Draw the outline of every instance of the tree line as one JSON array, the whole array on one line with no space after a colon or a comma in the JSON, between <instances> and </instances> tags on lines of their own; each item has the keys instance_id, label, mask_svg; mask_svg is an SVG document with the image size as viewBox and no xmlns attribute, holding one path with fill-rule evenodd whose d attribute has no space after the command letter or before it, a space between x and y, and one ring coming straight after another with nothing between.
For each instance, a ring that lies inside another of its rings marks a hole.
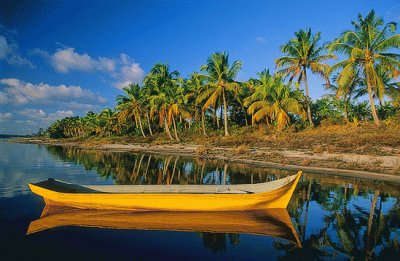
<instances>
[{"instance_id":1,"label":"tree line","mask_svg":"<svg viewBox=\"0 0 400 261\"><path fill-rule=\"evenodd\" d=\"M143 135L143 137L152 136L157 132L164 131L170 140L180 141L180 132L185 129L190 129L207 137L210 130L220 130L226 136L230 136L230 127L263 124L276 127L279 132L291 124L297 124L300 128L311 127L325 119L337 122L364 121L373 121L377 126L381 125L381 121L398 115L400 111L400 84L397 80L400 75L400 54L396 53L400 46L400 34L396 34L397 23L391 22L387 23L372 10L365 17L360 14L356 21L352 21L352 28L341 33L341 35L329 43L321 44L321 32L313 33L310 29L296 31L294 37L280 47L283 56L275 60L277 72L273 74L268 70L261 71L257 77L241 82L235 79L242 66L242 62L238 60L230 62L228 52L217 52L212 54L198 72L194 72L187 78L182 78L178 71L172 70L168 64L155 64L144 80L142 84L131 84L123 89L125 94L117 96L117 106L113 109L107 108L99 113L88 112L84 117L68 117L54 122L43 134L53 138L103 136ZM324 87L332 93L316 101L310 99L308 77L310 73L321 77L325 82ZM357 102L361 96L368 96L367 101ZM332 67L327 63L333 61Z\"/></svg>"}]
</instances>

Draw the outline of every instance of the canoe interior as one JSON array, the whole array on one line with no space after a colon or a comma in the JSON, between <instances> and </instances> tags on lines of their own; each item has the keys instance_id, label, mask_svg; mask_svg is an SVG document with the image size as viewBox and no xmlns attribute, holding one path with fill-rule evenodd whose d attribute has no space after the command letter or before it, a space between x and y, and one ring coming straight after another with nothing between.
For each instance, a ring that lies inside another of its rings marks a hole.
<instances>
[{"instance_id":1,"label":"canoe interior","mask_svg":"<svg viewBox=\"0 0 400 261\"><path fill-rule=\"evenodd\" d=\"M280 179L268 182L255 184L222 185L105 185L101 186L87 185L81 185L73 184L54 179L50 179L36 183L33 185L56 192L65 193L106 193L131 194L150 193L155 194L159 193L168 194L168 193L175 194L183 194L187 193L194 194L249 194L273 191L293 181L300 173Z\"/></svg>"}]
</instances>

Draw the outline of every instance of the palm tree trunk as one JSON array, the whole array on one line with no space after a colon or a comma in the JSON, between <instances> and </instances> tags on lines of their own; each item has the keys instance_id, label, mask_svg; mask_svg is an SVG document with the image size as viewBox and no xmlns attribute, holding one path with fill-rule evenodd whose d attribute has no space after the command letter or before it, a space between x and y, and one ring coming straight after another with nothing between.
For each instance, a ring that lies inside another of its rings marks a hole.
<instances>
[{"instance_id":1,"label":"palm tree trunk","mask_svg":"<svg viewBox=\"0 0 400 261\"><path fill-rule=\"evenodd\" d=\"M144 154L142 154L142 155L139 162L138 167L136 170L135 176L134 178L134 182L132 183L136 184L137 177L140 175L140 171L142 162L144 157Z\"/></svg>"},{"instance_id":2,"label":"palm tree trunk","mask_svg":"<svg viewBox=\"0 0 400 261\"><path fill-rule=\"evenodd\" d=\"M130 180L132 181L132 179L136 174L137 160L136 156L135 158L135 161L134 168L133 168Z\"/></svg>"},{"instance_id":3,"label":"palm tree trunk","mask_svg":"<svg viewBox=\"0 0 400 261\"><path fill-rule=\"evenodd\" d=\"M214 124L219 130L220 126L219 121L217 113L217 108L215 108L214 111Z\"/></svg>"},{"instance_id":4,"label":"palm tree trunk","mask_svg":"<svg viewBox=\"0 0 400 261\"><path fill-rule=\"evenodd\" d=\"M163 173L163 177L165 177L166 173L167 173L170 162L172 160L172 156L165 158L164 164L163 168L164 166Z\"/></svg>"},{"instance_id":5,"label":"palm tree trunk","mask_svg":"<svg viewBox=\"0 0 400 261\"><path fill-rule=\"evenodd\" d=\"M200 178L201 184L203 184L203 179L205 164L205 162L202 163L201 176Z\"/></svg>"},{"instance_id":6,"label":"palm tree trunk","mask_svg":"<svg viewBox=\"0 0 400 261\"><path fill-rule=\"evenodd\" d=\"M142 154L142 155L139 162L138 169L136 171L138 176L140 173L141 165L144 158L144 154Z\"/></svg>"},{"instance_id":7,"label":"palm tree trunk","mask_svg":"<svg viewBox=\"0 0 400 261\"><path fill-rule=\"evenodd\" d=\"M152 156L150 155L149 155L147 164L145 174L144 175L145 179L147 179L147 175L151 160Z\"/></svg>"},{"instance_id":8,"label":"palm tree trunk","mask_svg":"<svg viewBox=\"0 0 400 261\"><path fill-rule=\"evenodd\" d=\"M225 136L229 136L228 127L227 111L227 107L225 94L225 90L222 91L223 96L223 100L224 112L224 124L225 132Z\"/></svg>"},{"instance_id":9,"label":"palm tree trunk","mask_svg":"<svg viewBox=\"0 0 400 261\"><path fill-rule=\"evenodd\" d=\"M142 134L145 139L146 137L146 136L143 130L141 119L140 115L138 115L139 126Z\"/></svg>"},{"instance_id":10,"label":"palm tree trunk","mask_svg":"<svg viewBox=\"0 0 400 261\"><path fill-rule=\"evenodd\" d=\"M220 113L218 118L217 119L220 123L222 120L223 114L223 110L221 106L220 111Z\"/></svg>"},{"instance_id":11,"label":"palm tree trunk","mask_svg":"<svg viewBox=\"0 0 400 261\"><path fill-rule=\"evenodd\" d=\"M146 113L146 115L148 126L149 131L151 136L153 136L153 135L152 131L149 117L148 113Z\"/></svg>"},{"instance_id":12,"label":"palm tree trunk","mask_svg":"<svg viewBox=\"0 0 400 261\"><path fill-rule=\"evenodd\" d=\"M172 175L169 183L172 184L176 169L177 162L179 158L179 156L177 156L174 163ZM179 179L178 180L179 182Z\"/></svg>"},{"instance_id":13,"label":"palm tree trunk","mask_svg":"<svg viewBox=\"0 0 400 261\"><path fill-rule=\"evenodd\" d=\"M227 170L228 166L225 162L224 167L223 178L222 183L224 186L226 182Z\"/></svg>"},{"instance_id":14,"label":"palm tree trunk","mask_svg":"<svg viewBox=\"0 0 400 261\"><path fill-rule=\"evenodd\" d=\"M380 192L379 190L375 190L373 199L371 203L369 219L368 218L367 230L367 234L366 253L366 259L369 260L371 259L373 246L372 237L372 228L375 210L376 205L378 197Z\"/></svg>"},{"instance_id":15,"label":"palm tree trunk","mask_svg":"<svg viewBox=\"0 0 400 261\"><path fill-rule=\"evenodd\" d=\"M345 97L344 102L344 108L343 106L344 112L344 117L345 123L348 123L349 122L348 115L347 103L347 99Z\"/></svg>"},{"instance_id":16,"label":"palm tree trunk","mask_svg":"<svg viewBox=\"0 0 400 261\"><path fill-rule=\"evenodd\" d=\"M164 120L165 126L165 130L167 134L171 140L174 140L170 132L170 131L166 117Z\"/></svg>"},{"instance_id":17,"label":"palm tree trunk","mask_svg":"<svg viewBox=\"0 0 400 261\"><path fill-rule=\"evenodd\" d=\"M307 196L306 208L305 213L304 221L303 226L302 236L302 240L304 243L306 236L306 230L308 217L309 205L310 198L311 194L311 190L312 180L310 179L308 187Z\"/></svg>"},{"instance_id":18,"label":"palm tree trunk","mask_svg":"<svg viewBox=\"0 0 400 261\"><path fill-rule=\"evenodd\" d=\"M370 81L369 75L366 76L367 80L367 87L369 98L371 110L374 121L374 122L377 126L381 126L380 125L379 117L378 117L374 103L373 95L372 91L372 87Z\"/></svg>"},{"instance_id":19,"label":"palm tree trunk","mask_svg":"<svg viewBox=\"0 0 400 261\"><path fill-rule=\"evenodd\" d=\"M304 74L305 89L306 93L306 97L307 113L308 118L310 126L313 127L314 127L313 121L312 120L310 104L310 99L309 94L308 83L307 79L306 68L303 68Z\"/></svg>"},{"instance_id":20,"label":"palm tree trunk","mask_svg":"<svg viewBox=\"0 0 400 261\"><path fill-rule=\"evenodd\" d=\"M206 134L205 123L205 115L204 115L205 113L203 109L202 110L202 116L201 114L202 126L203 134L208 137L207 132Z\"/></svg>"},{"instance_id":21,"label":"palm tree trunk","mask_svg":"<svg viewBox=\"0 0 400 261\"><path fill-rule=\"evenodd\" d=\"M177 141L179 142L180 140L177 134L176 123L174 117L172 117L173 124L174 130L174 134Z\"/></svg>"}]
</instances>

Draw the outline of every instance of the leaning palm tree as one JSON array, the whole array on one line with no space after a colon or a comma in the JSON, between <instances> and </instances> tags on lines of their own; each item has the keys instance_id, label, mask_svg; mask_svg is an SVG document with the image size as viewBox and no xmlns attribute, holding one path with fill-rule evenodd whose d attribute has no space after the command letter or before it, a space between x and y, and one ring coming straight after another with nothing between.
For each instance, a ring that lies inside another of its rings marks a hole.
<instances>
[{"instance_id":1,"label":"leaning palm tree","mask_svg":"<svg viewBox=\"0 0 400 261\"><path fill-rule=\"evenodd\" d=\"M123 89L127 96L121 95L117 96L117 100L118 104L116 108L118 110L120 110L120 115L119 113L120 118L127 119L133 117L136 124L139 127L144 138L146 138L142 125L141 116L142 112L141 107L142 99L141 94L141 87L137 84L131 84Z\"/></svg>"},{"instance_id":2,"label":"leaning palm tree","mask_svg":"<svg viewBox=\"0 0 400 261\"><path fill-rule=\"evenodd\" d=\"M290 76L290 83L295 77L299 83L304 82L306 96L307 114L310 126L313 126L311 113L309 92L307 74L307 70L310 68L311 72L324 78L329 85L327 74L329 67L329 65L324 62L330 59L336 59L336 56L332 54L322 54L325 48L324 45L318 47L318 42L320 39L320 32L313 35L310 29L306 30L300 30L295 33L295 38L292 39L287 43L281 46L281 51L287 55L274 60L277 68L283 68L278 72L285 76Z\"/></svg>"},{"instance_id":3,"label":"leaning palm tree","mask_svg":"<svg viewBox=\"0 0 400 261\"><path fill-rule=\"evenodd\" d=\"M242 65L241 61L234 61L230 67L229 60L229 55L225 52L218 52L212 54L208 59L206 64L201 67L201 70L208 73L208 86L211 87L206 89L202 96L206 98L206 101L202 109L206 109L212 106L215 108L217 103L220 98L222 98L223 107L224 111L224 126L225 136L229 136L228 128L227 109L227 92L231 92L238 88L238 84L234 80Z\"/></svg>"},{"instance_id":4,"label":"leaning palm tree","mask_svg":"<svg viewBox=\"0 0 400 261\"><path fill-rule=\"evenodd\" d=\"M399 71L400 67L400 55L396 53L392 53L389 51L400 47L400 34L395 34L396 28L396 23L392 22L385 24L382 18L375 15L375 11L371 10L365 18L360 13L357 21L353 21L354 30L348 30L343 32L340 37L334 40L329 46L329 50L337 52L345 55L349 58L339 62L332 67L329 72L342 68L337 81L344 86L354 78L358 69L366 80L366 88L368 93L371 110L374 121L376 125L380 126L380 121L377 114L374 103L374 94L381 99L385 89L383 80L376 69L381 66L386 70L395 73Z\"/></svg>"}]
</instances>

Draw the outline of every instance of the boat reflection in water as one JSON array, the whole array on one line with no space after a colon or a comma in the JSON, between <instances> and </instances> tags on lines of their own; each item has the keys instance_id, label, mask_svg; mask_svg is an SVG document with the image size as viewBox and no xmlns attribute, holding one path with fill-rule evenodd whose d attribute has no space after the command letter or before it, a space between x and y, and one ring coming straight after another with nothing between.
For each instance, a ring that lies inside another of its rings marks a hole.
<instances>
[{"instance_id":1,"label":"boat reflection in water","mask_svg":"<svg viewBox=\"0 0 400 261\"><path fill-rule=\"evenodd\" d=\"M92 227L98 228L117 229L149 230L170 231L196 232L213 233L248 234L276 237L292 242L295 246L302 247L299 238L286 209L270 209L258 211L210 212L131 212L104 210L86 210L73 208L69 208L55 205L46 205L40 218L30 223L27 234L37 233L44 230L67 226Z\"/></svg>"}]
</instances>

